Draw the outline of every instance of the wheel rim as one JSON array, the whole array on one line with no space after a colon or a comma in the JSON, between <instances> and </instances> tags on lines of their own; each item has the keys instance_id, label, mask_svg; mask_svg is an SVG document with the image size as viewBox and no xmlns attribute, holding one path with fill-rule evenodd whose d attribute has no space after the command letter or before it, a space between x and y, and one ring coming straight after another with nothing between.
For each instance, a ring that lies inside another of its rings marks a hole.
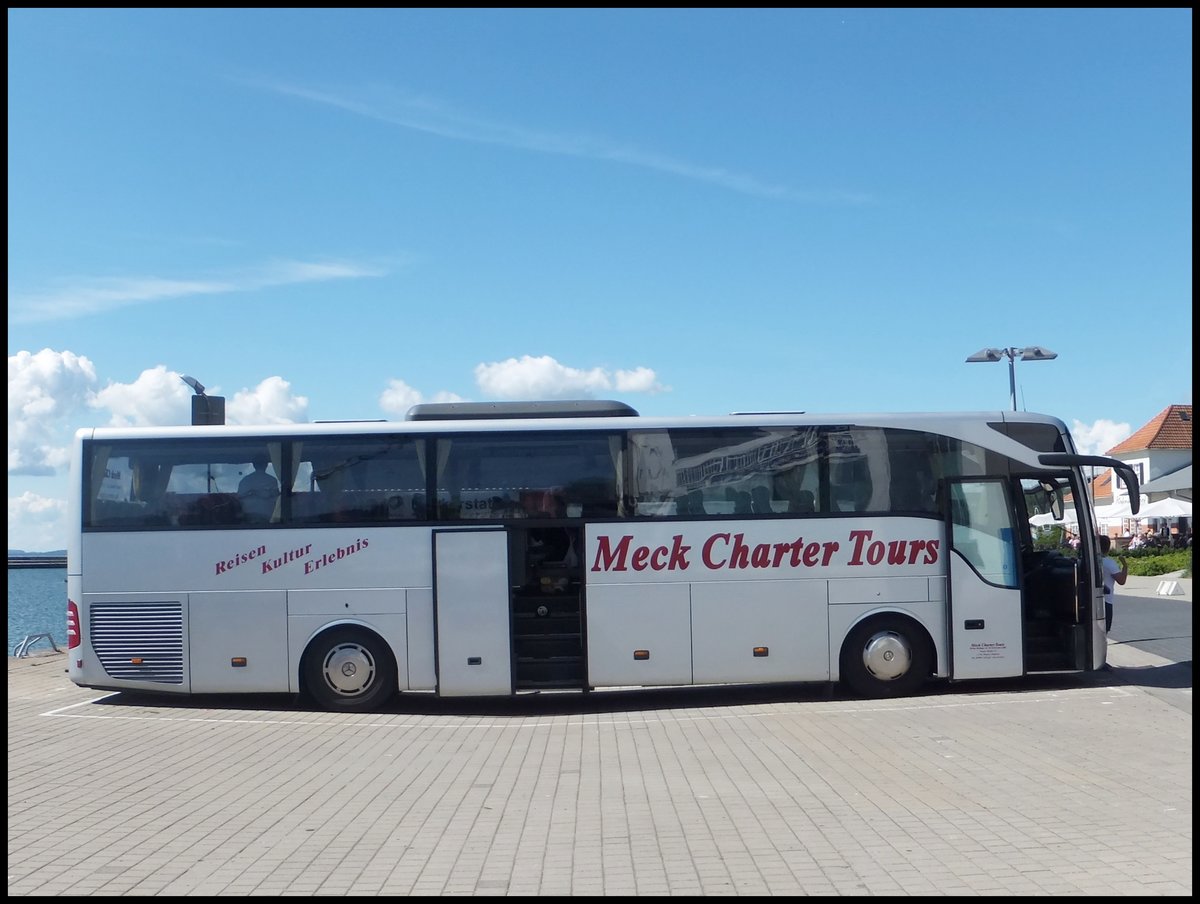
<instances>
[{"instance_id":1,"label":"wheel rim","mask_svg":"<svg viewBox=\"0 0 1200 904\"><path fill-rule=\"evenodd\" d=\"M324 681L333 692L344 697L360 696L368 690L374 682L377 671L375 661L369 650L359 644L345 643L334 647L325 658L322 670Z\"/></svg>"},{"instance_id":2,"label":"wheel rim","mask_svg":"<svg viewBox=\"0 0 1200 904\"><path fill-rule=\"evenodd\" d=\"M905 637L892 631L884 631L872 635L865 643L863 649L863 665L874 678L883 681L891 681L906 675L912 666L913 652L911 645Z\"/></svg>"}]
</instances>

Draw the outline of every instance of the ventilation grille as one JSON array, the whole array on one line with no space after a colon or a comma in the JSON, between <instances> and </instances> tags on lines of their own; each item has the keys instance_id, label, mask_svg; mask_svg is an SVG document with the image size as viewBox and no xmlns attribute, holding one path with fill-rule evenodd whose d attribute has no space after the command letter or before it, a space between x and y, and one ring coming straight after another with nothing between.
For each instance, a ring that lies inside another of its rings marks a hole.
<instances>
[{"instance_id":1,"label":"ventilation grille","mask_svg":"<svg viewBox=\"0 0 1200 904\"><path fill-rule=\"evenodd\" d=\"M95 603L90 606L90 640L92 648L108 676L115 679L183 685L183 608L181 602L156 602L152 603Z\"/></svg>"}]
</instances>

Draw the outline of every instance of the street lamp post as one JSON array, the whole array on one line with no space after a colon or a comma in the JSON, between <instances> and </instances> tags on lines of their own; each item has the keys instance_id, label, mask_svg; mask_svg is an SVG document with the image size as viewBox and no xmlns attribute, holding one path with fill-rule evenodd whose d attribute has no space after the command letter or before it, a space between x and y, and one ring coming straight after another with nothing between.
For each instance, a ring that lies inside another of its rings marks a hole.
<instances>
[{"instance_id":1,"label":"street lamp post","mask_svg":"<svg viewBox=\"0 0 1200 904\"><path fill-rule=\"evenodd\" d=\"M1015 375L1015 362L1018 358L1022 360L1050 360L1057 357L1056 353L1040 346L1031 346L1023 348L1016 347L998 348L984 348L965 359L967 363L994 362L1007 358L1009 363L1010 393L1012 411L1018 411Z\"/></svg>"},{"instance_id":2,"label":"street lamp post","mask_svg":"<svg viewBox=\"0 0 1200 904\"><path fill-rule=\"evenodd\" d=\"M183 382L189 386L194 392L192 399L192 425L223 425L225 421L225 398L218 396L208 396L205 392L205 387L194 378L187 375L180 375Z\"/></svg>"}]
</instances>

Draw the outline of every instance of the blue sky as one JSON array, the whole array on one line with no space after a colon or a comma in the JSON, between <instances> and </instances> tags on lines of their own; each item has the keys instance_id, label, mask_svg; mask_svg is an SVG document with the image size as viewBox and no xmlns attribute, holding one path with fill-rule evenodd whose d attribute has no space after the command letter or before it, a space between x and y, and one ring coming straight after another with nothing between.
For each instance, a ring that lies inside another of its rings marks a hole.
<instances>
[{"instance_id":1,"label":"blue sky","mask_svg":"<svg viewBox=\"0 0 1200 904\"><path fill-rule=\"evenodd\" d=\"M965 364L981 347L1047 346L1057 360L1017 363L1018 407L1063 417L1086 451L1106 451L1171 404L1192 402L1192 10L15 10L9 9L9 547L65 547L66 450L78 426L188 422L188 373L227 399L229 419L240 423L400 417L415 401L615 397L650 415L712 414L738 410L874 411L1003 409L1010 406L1008 364Z\"/></svg>"}]
</instances>

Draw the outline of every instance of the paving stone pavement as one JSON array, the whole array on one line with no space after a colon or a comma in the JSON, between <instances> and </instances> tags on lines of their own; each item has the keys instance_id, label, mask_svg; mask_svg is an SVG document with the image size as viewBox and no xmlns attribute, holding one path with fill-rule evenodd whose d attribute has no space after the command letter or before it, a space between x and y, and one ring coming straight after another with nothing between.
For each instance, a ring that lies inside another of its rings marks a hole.
<instances>
[{"instance_id":1,"label":"paving stone pavement","mask_svg":"<svg viewBox=\"0 0 1200 904\"><path fill-rule=\"evenodd\" d=\"M285 698L139 698L77 688L66 679L63 653L8 660L8 892L10 896L513 895L1190 895L1192 891L1192 722L1190 710L1140 679L1174 665L1130 649L1114 650L1114 670L1094 675L952 686L900 701L862 701L814 686L543 694L480 702L405 695L384 713L356 715L315 712ZM1190 695L1190 683L1168 693Z\"/></svg>"}]
</instances>

